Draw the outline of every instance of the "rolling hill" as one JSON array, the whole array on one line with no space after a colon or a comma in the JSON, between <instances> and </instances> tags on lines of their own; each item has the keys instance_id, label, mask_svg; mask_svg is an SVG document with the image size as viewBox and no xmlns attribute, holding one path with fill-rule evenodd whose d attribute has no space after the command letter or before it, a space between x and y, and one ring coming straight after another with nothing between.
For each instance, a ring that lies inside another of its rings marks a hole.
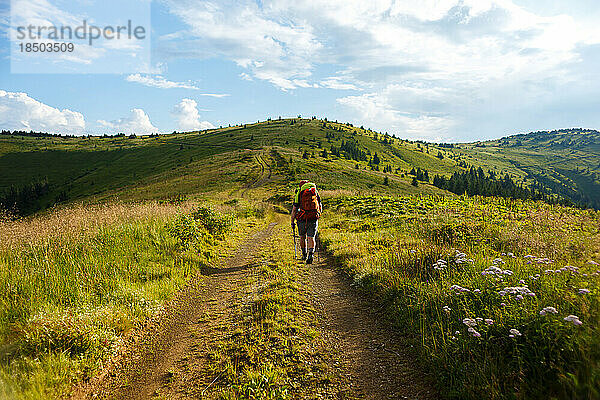
<instances>
[{"instance_id":1,"label":"rolling hill","mask_svg":"<svg viewBox=\"0 0 600 400\"><path fill-rule=\"evenodd\" d=\"M497 140L456 145L449 149L457 158L462 158L475 165L501 174L508 173L527 186L528 184L570 200L574 203L600 209L600 132L594 130L576 129L566 129L553 131L542 131L505 137Z\"/></svg>"},{"instance_id":2,"label":"rolling hill","mask_svg":"<svg viewBox=\"0 0 600 400\"><path fill-rule=\"evenodd\" d=\"M64 137L21 133L0 135L0 203L26 218L0 218L0 368L0 398L31 399L64 398L146 398L152 393L166 399L180 394L210 398L317 398L327 391L338 398L379 391L382 399L403 390L420 398L475 399L598 398L600 370L598 336L600 301L600 211L555 205L558 198L591 204L597 196L598 133L574 130L517 135L494 141L451 145L409 141L342 123L313 119L280 119L205 131L148 136ZM299 178L315 180L325 203L316 247L328 253L311 265L300 261L285 209ZM496 187L494 196L463 196L459 186L441 190L433 181L465 176L468 191ZM543 192L547 203L526 197Z\"/></svg>"},{"instance_id":3,"label":"rolling hill","mask_svg":"<svg viewBox=\"0 0 600 400\"><path fill-rule=\"evenodd\" d=\"M205 131L141 137L133 136L80 137L0 135L0 191L6 208L18 203L19 213L28 214L62 202L87 199L99 201L117 197L124 200L163 199L220 191L239 190L252 184L264 173L268 173L266 190L275 191L306 175L326 190L349 190L359 193L394 194L451 194L430 184L434 175L447 176L479 167L502 178L507 175L518 184L558 198L567 199L576 204L600 208L600 132L577 129L516 135L492 141L450 145L409 141L346 124L314 119L278 119Z\"/></svg>"}]
</instances>

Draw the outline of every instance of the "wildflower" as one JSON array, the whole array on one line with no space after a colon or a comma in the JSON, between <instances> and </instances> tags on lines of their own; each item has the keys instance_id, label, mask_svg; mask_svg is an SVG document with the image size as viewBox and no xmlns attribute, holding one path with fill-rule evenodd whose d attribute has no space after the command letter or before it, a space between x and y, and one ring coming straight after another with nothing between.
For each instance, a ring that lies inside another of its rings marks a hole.
<instances>
[{"instance_id":1,"label":"wildflower","mask_svg":"<svg viewBox=\"0 0 600 400\"><path fill-rule=\"evenodd\" d=\"M534 296L535 294L526 285L525 286L509 287L505 287L501 292L500 290L499 295L503 296L507 294L517 296L515 297L519 300L523 300L523 295L527 295L531 296L532 292Z\"/></svg>"},{"instance_id":2,"label":"wildflower","mask_svg":"<svg viewBox=\"0 0 600 400\"><path fill-rule=\"evenodd\" d=\"M450 288L450 290L455 292L458 293L470 292L470 290L466 288L462 287L458 285L452 285Z\"/></svg>"},{"instance_id":3,"label":"wildflower","mask_svg":"<svg viewBox=\"0 0 600 400\"><path fill-rule=\"evenodd\" d=\"M505 305L506 307L506 303L503 302L499 304L504 307Z\"/></svg>"},{"instance_id":4,"label":"wildflower","mask_svg":"<svg viewBox=\"0 0 600 400\"><path fill-rule=\"evenodd\" d=\"M509 337L513 338L517 336L522 336L522 335L519 330L512 328L514 329L510 329L510 332Z\"/></svg>"},{"instance_id":5,"label":"wildflower","mask_svg":"<svg viewBox=\"0 0 600 400\"><path fill-rule=\"evenodd\" d=\"M483 318L479 317L478 318L477 316L476 321L479 323L483 322Z\"/></svg>"},{"instance_id":6,"label":"wildflower","mask_svg":"<svg viewBox=\"0 0 600 400\"><path fill-rule=\"evenodd\" d=\"M481 337L481 334L474 329L473 327L469 327L468 330L468 332L472 334L473 337Z\"/></svg>"},{"instance_id":7,"label":"wildflower","mask_svg":"<svg viewBox=\"0 0 600 400\"><path fill-rule=\"evenodd\" d=\"M444 260L440 259L435 263L433 264L433 268L437 270L442 270L447 266L447 262Z\"/></svg>"},{"instance_id":8,"label":"wildflower","mask_svg":"<svg viewBox=\"0 0 600 400\"><path fill-rule=\"evenodd\" d=\"M493 325L494 321L491 319L485 319L485 323L488 325Z\"/></svg>"},{"instance_id":9,"label":"wildflower","mask_svg":"<svg viewBox=\"0 0 600 400\"><path fill-rule=\"evenodd\" d=\"M479 289L474 289L473 292L475 293L479 293L482 291Z\"/></svg>"},{"instance_id":10,"label":"wildflower","mask_svg":"<svg viewBox=\"0 0 600 400\"><path fill-rule=\"evenodd\" d=\"M519 284L524 285L525 285L526 282L523 280L519 280Z\"/></svg>"},{"instance_id":11,"label":"wildflower","mask_svg":"<svg viewBox=\"0 0 600 400\"><path fill-rule=\"evenodd\" d=\"M598 265L600 264L592 260L591 260L587 262L590 264L593 265Z\"/></svg>"},{"instance_id":12,"label":"wildflower","mask_svg":"<svg viewBox=\"0 0 600 400\"><path fill-rule=\"evenodd\" d=\"M493 260L492 263L495 264L505 264L505 263L501 258L497 258Z\"/></svg>"},{"instance_id":13,"label":"wildflower","mask_svg":"<svg viewBox=\"0 0 600 400\"><path fill-rule=\"evenodd\" d=\"M544 316L550 313L553 314L557 314L558 312L555 307L554 307L549 306L542 309L539 314L542 316Z\"/></svg>"},{"instance_id":14,"label":"wildflower","mask_svg":"<svg viewBox=\"0 0 600 400\"><path fill-rule=\"evenodd\" d=\"M577 316L573 315L570 315L564 318L564 320L568 322L572 322L573 324L577 326L582 325L582 323Z\"/></svg>"},{"instance_id":15,"label":"wildflower","mask_svg":"<svg viewBox=\"0 0 600 400\"><path fill-rule=\"evenodd\" d=\"M455 335L458 336L461 334L460 331L456 330L458 331L455 331Z\"/></svg>"},{"instance_id":16,"label":"wildflower","mask_svg":"<svg viewBox=\"0 0 600 400\"><path fill-rule=\"evenodd\" d=\"M488 268L481 272L482 275L501 275L503 272L503 270L495 265Z\"/></svg>"},{"instance_id":17,"label":"wildflower","mask_svg":"<svg viewBox=\"0 0 600 400\"><path fill-rule=\"evenodd\" d=\"M473 327L477 325L477 321L475 319L469 318L464 318L462 322L466 325L472 328Z\"/></svg>"},{"instance_id":18,"label":"wildflower","mask_svg":"<svg viewBox=\"0 0 600 400\"><path fill-rule=\"evenodd\" d=\"M578 293L581 294L589 294L590 292L590 290L586 289L579 289Z\"/></svg>"},{"instance_id":19,"label":"wildflower","mask_svg":"<svg viewBox=\"0 0 600 400\"><path fill-rule=\"evenodd\" d=\"M448 313L450 313L451 310L452 309L447 306L443 306L443 310Z\"/></svg>"},{"instance_id":20,"label":"wildflower","mask_svg":"<svg viewBox=\"0 0 600 400\"><path fill-rule=\"evenodd\" d=\"M455 254L455 263L457 264L461 264L467 262L473 263L473 260L468 258L466 254L461 252L457 250Z\"/></svg>"}]
</instances>

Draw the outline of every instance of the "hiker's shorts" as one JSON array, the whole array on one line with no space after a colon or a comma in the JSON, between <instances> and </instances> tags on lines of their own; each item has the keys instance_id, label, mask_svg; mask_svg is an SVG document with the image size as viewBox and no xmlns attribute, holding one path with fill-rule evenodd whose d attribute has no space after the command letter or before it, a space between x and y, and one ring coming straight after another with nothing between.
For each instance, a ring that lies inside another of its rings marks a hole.
<instances>
[{"instance_id":1,"label":"hiker's shorts","mask_svg":"<svg viewBox=\"0 0 600 400\"><path fill-rule=\"evenodd\" d=\"M299 235L303 237L306 236L313 238L315 237L317 232L318 226L318 220L314 219L316 220L312 220L304 221L298 220L297 223Z\"/></svg>"}]
</instances>

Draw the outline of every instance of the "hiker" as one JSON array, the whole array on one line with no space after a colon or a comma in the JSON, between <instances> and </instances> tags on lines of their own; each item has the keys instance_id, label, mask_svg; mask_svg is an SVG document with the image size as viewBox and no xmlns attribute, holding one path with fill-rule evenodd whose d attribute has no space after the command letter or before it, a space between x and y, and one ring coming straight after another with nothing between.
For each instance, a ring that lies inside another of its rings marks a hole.
<instances>
[{"instance_id":1,"label":"hiker","mask_svg":"<svg viewBox=\"0 0 600 400\"><path fill-rule=\"evenodd\" d=\"M297 220L298 231L300 238L300 245L302 252L302 258L307 264L311 264L313 260L313 256L315 248L315 239L318 227L318 220L322 211L322 206L320 197L315 184L303 179L294 195L293 206L291 216L291 224L293 229Z\"/></svg>"}]
</instances>

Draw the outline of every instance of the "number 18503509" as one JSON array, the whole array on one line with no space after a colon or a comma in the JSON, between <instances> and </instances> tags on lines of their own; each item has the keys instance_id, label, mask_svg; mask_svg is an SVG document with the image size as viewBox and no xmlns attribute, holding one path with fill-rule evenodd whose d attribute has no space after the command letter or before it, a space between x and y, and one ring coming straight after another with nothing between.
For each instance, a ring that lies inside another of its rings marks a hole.
<instances>
[{"instance_id":1,"label":"number 18503509","mask_svg":"<svg viewBox=\"0 0 600 400\"><path fill-rule=\"evenodd\" d=\"M46 43L44 42L40 43L32 42L24 43L20 42L19 47L21 52L34 53L64 53L69 52L69 53L74 51L74 44L69 42L53 43Z\"/></svg>"}]
</instances>

